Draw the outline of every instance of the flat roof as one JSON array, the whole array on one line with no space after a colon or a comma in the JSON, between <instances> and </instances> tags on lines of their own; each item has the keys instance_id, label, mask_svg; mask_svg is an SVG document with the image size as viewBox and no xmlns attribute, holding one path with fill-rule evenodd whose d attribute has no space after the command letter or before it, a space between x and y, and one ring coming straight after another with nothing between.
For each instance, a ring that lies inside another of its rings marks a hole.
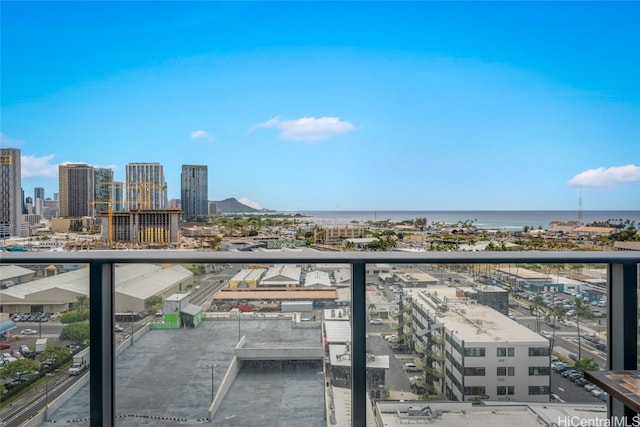
<instances>
[{"instance_id":1,"label":"flat roof","mask_svg":"<svg viewBox=\"0 0 640 427\"><path fill-rule=\"evenodd\" d=\"M434 311L437 305L442 303L446 296L448 311L438 313L438 319L447 329L455 331L458 338L467 342L514 342L533 343L548 346L549 341L545 338L514 320L487 306L470 302L465 298L456 297L456 288L436 285L425 288L405 289L405 293L411 294L414 303L419 303L424 306L427 311ZM441 300L439 304L435 299Z\"/></svg>"},{"instance_id":2,"label":"flat roof","mask_svg":"<svg viewBox=\"0 0 640 427\"><path fill-rule=\"evenodd\" d=\"M330 361L332 366L342 366L351 368L351 353L347 350L347 346L343 344L332 344L327 347L329 347ZM372 355L368 355L366 367L370 368L383 369L389 369L389 355Z\"/></svg>"},{"instance_id":3,"label":"flat roof","mask_svg":"<svg viewBox=\"0 0 640 427\"><path fill-rule=\"evenodd\" d=\"M499 427L540 427L540 422L536 413L525 404L497 406L473 406L464 402L410 401L412 402L378 402L377 406L379 415L385 427L403 427L409 424L413 426L430 426L467 427L471 425ZM409 416L409 408L418 410L428 406L432 411L434 417Z\"/></svg>"},{"instance_id":4,"label":"flat roof","mask_svg":"<svg viewBox=\"0 0 640 427\"><path fill-rule=\"evenodd\" d=\"M338 292L334 289L325 290L311 289L305 289L301 288L296 290L288 289L284 290L270 289L258 289L252 288L247 290L225 290L219 291L214 294L214 300L260 300L264 299L291 300L334 300L338 298Z\"/></svg>"},{"instance_id":5,"label":"flat roof","mask_svg":"<svg viewBox=\"0 0 640 427\"><path fill-rule=\"evenodd\" d=\"M351 341L351 327L350 322L347 322L335 320L325 320L325 334L327 343L346 343L347 341Z\"/></svg>"},{"instance_id":6,"label":"flat roof","mask_svg":"<svg viewBox=\"0 0 640 427\"><path fill-rule=\"evenodd\" d=\"M516 277L526 279L536 279L540 280L542 279L546 280L550 280L552 273L547 274L523 268L519 267L500 267L495 269L496 271L515 276Z\"/></svg>"}]
</instances>

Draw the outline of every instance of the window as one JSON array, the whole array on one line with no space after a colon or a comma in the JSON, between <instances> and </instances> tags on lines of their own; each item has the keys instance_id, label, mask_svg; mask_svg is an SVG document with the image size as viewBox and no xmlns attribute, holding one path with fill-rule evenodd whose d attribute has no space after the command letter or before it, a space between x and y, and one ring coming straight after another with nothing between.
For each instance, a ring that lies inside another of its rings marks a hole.
<instances>
[{"instance_id":1,"label":"window","mask_svg":"<svg viewBox=\"0 0 640 427\"><path fill-rule=\"evenodd\" d=\"M514 348L512 347L507 347L509 348L503 347L498 347L497 350L497 357L514 357Z\"/></svg>"},{"instance_id":2,"label":"window","mask_svg":"<svg viewBox=\"0 0 640 427\"><path fill-rule=\"evenodd\" d=\"M548 386L529 386L529 395L548 395L550 392L550 387Z\"/></svg>"},{"instance_id":3,"label":"window","mask_svg":"<svg viewBox=\"0 0 640 427\"><path fill-rule=\"evenodd\" d=\"M513 367L497 367L497 370L496 375L499 376L514 376L515 374L515 368Z\"/></svg>"},{"instance_id":4,"label":"window","mask_svg":"<svg viewBox=\"0 0 640 427\"><path fill-rule=\"evenodd\" d=\"M550 367L529 367L529 376L546 376L550 375Z\"/></svg>"},{"instance_id":5,"label":"window","mask_svg":"<svg viewBox=\"0 0 640 427\"><path fill-rule=\"evenodd\" d=\"M465 347L464 352L465 357L485 357L485 348L466 348Z\"/></svg>"},{"instance_id":6,"label":"window","mask_svg":"<svg viewBox=\"0 0 640 427\"><path fill-rule=\"evenodd\" d=\"M496 393L499 396L510 395L514 395L514 386L497 386Z\"/></svg>"},{"instance_id":7,"label":"window","mask_svg":"<svg viewBox=\"0 0 640 427\"><path fill-rule=\"evenodd\" d=\"M483 367L465 367L464 370L464 375L467 376L485 376L485 368Z\"/></svg>"},{"instance_id":8,"label":"window","mask_svg":"<svg viewBox=\"0 0 640 427\"><path fill-rule=\"evenodd\" d=\"M550 355L549 351L549 347L531 347L528 349L529 355L530 356L548 356Z\"/></svg>"},{"instance_id":9,"label":"window","mask_svg":"<svg viewBox=\"0 0 640 427\"><path fill-rule=\"evenodd\" d=\"M467 395L474 395L472 396L485 395L485 391L486 390L484 386L472 386L470 387L464 387L464 394Z\"/></svg>"}]
</instances>

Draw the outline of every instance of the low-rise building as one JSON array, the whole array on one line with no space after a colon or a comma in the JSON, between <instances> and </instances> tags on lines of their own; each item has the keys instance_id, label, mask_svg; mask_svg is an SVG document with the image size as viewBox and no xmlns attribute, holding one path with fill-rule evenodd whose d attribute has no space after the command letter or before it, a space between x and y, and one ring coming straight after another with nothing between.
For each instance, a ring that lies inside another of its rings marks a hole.
<instances>
[{"instance_id":1,"label":"low-rise building","mask_svg":"<svg viewBox=\"0 0 640 427\"><path fill-rule=\"evenodd\" d=\"M326 243L338 243L348 239L357 239L365 237L364 233L366 228L364 225L344 224L336 224L332 225L326 225L322 227L322 233L319 239Z\"/></svg>"},{"instance_id":2,"label":"low-rise building","mask_svg":"<svg viewBox=\"0 0 640 427\"><path fill-rule=\"evenodd\" d=\"M460 401L487 399L501 401L521 401L548 402L550 394L550 341L489 307L467 301L456 296L456 289L444 286L435 286L424 289L406 289L405 294L410 297L411 311L409 317L405 316L400 319L410 319L414 349L420 354L415 364L425 372L426 383L425 387L433 392L443 394L450 399Z\"/></svg>"}]
</instances>

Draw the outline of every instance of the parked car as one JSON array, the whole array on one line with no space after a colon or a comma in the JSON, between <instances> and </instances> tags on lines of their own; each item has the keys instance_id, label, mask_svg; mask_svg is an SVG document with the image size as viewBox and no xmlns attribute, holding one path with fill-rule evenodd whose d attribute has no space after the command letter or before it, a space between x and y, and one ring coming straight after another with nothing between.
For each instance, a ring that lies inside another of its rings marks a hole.
<instances>
[{"instance_id":1,"label":"parked car","mask_svg":"<svg viewBox=\"0 0 640 427\"><path fill-rule=\"evenodd\" d=\"M408 351L408 347L406 344L396 343L392 345L392 350L400 352L404 352Z\"/></svg>"},{"instance_id":2,"label":"parked car","mask_svg":"<svg viewBox=\"0 0 640 427\"><path fill-rule=\"evenodd\" d=\"M396 334L389 334L389 335L384 336L385 340L389 341L389 342L393 340L398 339L398 335Z\"/></svg>"},{"instance_id":3,"label":"parked car","mask_svg":"<svg viewBox=\"0 0 640 427\"><path fill-rule=\"evenodd\" d=\"M115 325L114 329L116 333L117 332L123 332L124 330L124 328L123 327L119 325Z\"/></svg>"},{"instance_id":4,"label":"parked car","mask_svg":"<svg viewBox=\"0 0 640 427\"><path fill-rule=\"evenodd\" d=\"M415 363L410 362L403 364L403 370L406 372L419 372L420 370L415 364Z\"/></svg>"}]
</instances>

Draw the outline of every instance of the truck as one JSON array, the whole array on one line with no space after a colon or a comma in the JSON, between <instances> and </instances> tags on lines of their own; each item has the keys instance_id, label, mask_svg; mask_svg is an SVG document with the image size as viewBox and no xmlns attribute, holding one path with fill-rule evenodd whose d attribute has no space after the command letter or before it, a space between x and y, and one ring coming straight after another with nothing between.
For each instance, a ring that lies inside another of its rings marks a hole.
<instances>
[{"instance_id":1,"label":"truck","mask_svg":"<svg viewBox=\"0 0 640 427\"><path fill-rule=\"evenodd\" d=\"M83 372L89 367L90 355L90 347L87 347L79 352L73 356L73 362L68 372L70 376L74 376L79 375Z\"/></svg>"},{"instance_id":2,"label":"truck","mask_svg":"<svg viewBox=\"0 0 640 427\"><path fill-rule=\"evenodd\" d=\"M35 345L35 351L36 353L40 353L44 351L46 349L47 345L47 338L39 338L41 339L37 339Z\"/></svg>"}]
</instances>

